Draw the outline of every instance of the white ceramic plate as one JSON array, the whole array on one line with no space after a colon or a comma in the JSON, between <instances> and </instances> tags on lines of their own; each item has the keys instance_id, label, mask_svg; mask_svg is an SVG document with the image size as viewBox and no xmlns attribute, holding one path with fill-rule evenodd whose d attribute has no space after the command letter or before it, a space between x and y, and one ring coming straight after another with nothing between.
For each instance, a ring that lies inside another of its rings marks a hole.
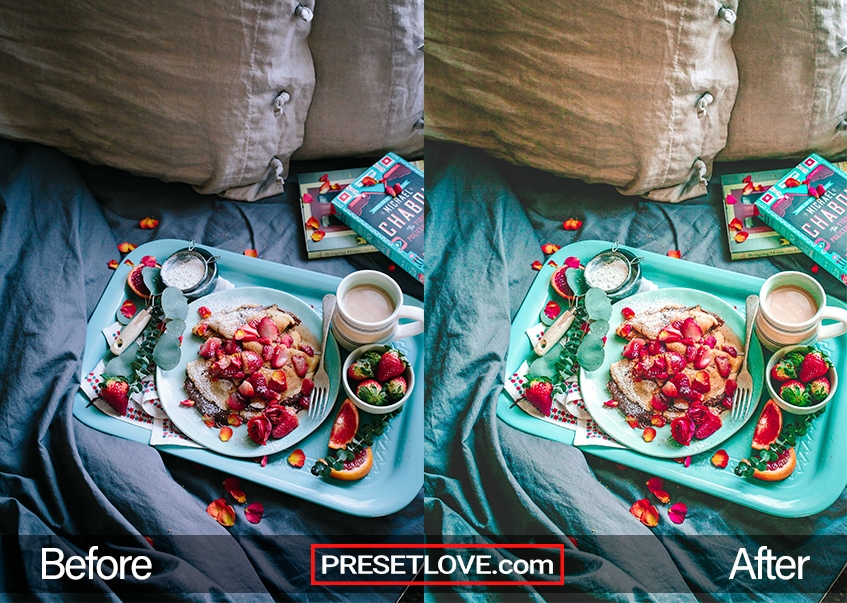
<instances>
[{"instance_id":1,"label":"white ceramic plate","mask_svg":"<svg viewBox=\"0 0 847 603\"><path fill-rule=\"evenodd\" d=\"M656 438L651 442L645 442L642 437L643 429L630 427L622 413L618 409L605 406L604 402L612 397L607 386L610 379L610 365L621 359L625 341L615 335L615 330L624 320L621 311L626 306L638 313L650 309L657 309L670 304L681 304L689 307L700 305L703 309L721 316L727 325L743 343L745 321L737 310L719 298L697 290L681 288L655 290L632 296L613 304L604 364L597 370L592 372L580 371L579 381L585 405L594 420L608 435L628 448L649 456L664 458L677 458L704 452L718 446L742 428L755 411L762 393L764 364L761 346L753 333L752 344L747 346L749 355L748 368L753 378L753 401L747 414L736 421L732 419L730 410L722 413L722 427L712 435L702 440L693 440L689 446L681 446L672 438L669 425L657 429Z\"/></svg>"},{"instance_id":2,"label":"white ceramic plate","mask_svg":"<svg viewBox=\"0 0 847 603\"><path fill-rule=\"evenodd\" d=\"M321 317L312 307L296 297L278 290L261 287L245 287L214 293L191 302L188 309L187 327L182 346L182 357L179 365L171 371L157 370L156 381L161 403L171 420L182 433L205 448L224 455L236 457L257 457L273 454L295 445L308 436L322 424L334 405L329 403L323 415L310 420L305 410L298 412L299 426L283 438L268 441L267 445L261 446L252 441L247 434L246 424L233 429L233 437L224 443L219 437L219 428L206 426L198 412L192 407L181 406L180 402L188 397L182 386L186 378L186 364L198 357L198 352L203 340L191 333L190 328L200 319L197 309L204 305L213 312L235 308L247 303L257 303L265 306L273 304L298 316L306 328L319 340L321 331ZM331 331L323 351L326 355L325 367L330 378L329 400L335 400L339 393L341 364L338 348Z\"/></svg>"}]
</instances>

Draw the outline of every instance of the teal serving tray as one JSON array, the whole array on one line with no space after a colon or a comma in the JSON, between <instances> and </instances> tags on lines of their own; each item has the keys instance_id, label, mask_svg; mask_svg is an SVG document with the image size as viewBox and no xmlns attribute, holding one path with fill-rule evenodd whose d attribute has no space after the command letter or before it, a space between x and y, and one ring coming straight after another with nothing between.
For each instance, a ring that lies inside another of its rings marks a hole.
<instances>
[{"instance_id":1,"label":"teal serving tray","mask_svg":"<svg viewBox=\"0 0 847 603\"><path fill-rule=\"evenodd\" d=\"M802 438L795 450L797 454L797 468L785 481L768 482L737 477L733 472L735 465L753 452L750 447L756 420L767 395L763 395L756 410L743 428L715 449L724 448L730 457L728 466L721 470L711 465L712 450L693 456L687 468L674 460L649 457L631 450L596 446L580 446L583 451L769 514L786 517L802 517L821 512L833 504L847 486L843 447L847 441L847 388L840 388L824 414L815 420L806 437ZM643 276L661 288L682 287L708 292L721 298L744 314L746 296L759 292L763 279L748 276L632 248L627 248L640 257ZM549 284L554 269L546 263L529 290L512 324L504 380L511 376L531 353L531 347L525 331L539 322L539 315L552 291ZM516 406L506 392L501 392L497 408L497 416L509 425L531 434L567 444L573 444L574 432L531 416ZM600 241L584 241L564 247L550 258L560 266L568 256L579 257L584 263L598 253L611 248L612 243ZM818 343L837 367L847 366L847 335ZM830 297L827 304L845 308L845 304Z\"/></svg>"},{"instance_id":2,"label":"teal serving tray","mask_svg":"<svg viewBox=\"0 0 847 603\"><path fill-rule=\"evenodd\" d=\"M327 419L316 431L293 447L303 449L307 458L304 468L296 469L286 462L291 449L270 456L265 467L252 460L227 457L208 450L169 445L155 446L164 452L202 464L347 514L365 517L384 516L400 510L413 500L423 486L423 423L424 401L423 388L414 390L403 411L391 421L385 433L379 437L373 448L375 457L372 471L359 482L346 482L313 476L309 469L317 459L326 455L330 429L336 410L331 411ZM219 275L237 287L258 286L276 289L290 293L320 311L323 296L336 290L339 278L279 264L201 245L217 256ZM107 353L107 345L101 330L115 321L116 311L127 297L126 278L131 268L122 262L102 295L89 322L80 378L85 377ZM108 416L89 403L87 398L80 390L75 397L73 415L87 425L100 431L143 444L149 444L150 431ZM154 241L141 246L125 257L137 265L145 254L155 256L160 262L174 252L187 246L189 242L171 239ZM424 382L423 349L423 334L397 342L410 360L419 383ZM421 307L419 300L407 297L404 303Z\"/></svg>"}]
</instances>

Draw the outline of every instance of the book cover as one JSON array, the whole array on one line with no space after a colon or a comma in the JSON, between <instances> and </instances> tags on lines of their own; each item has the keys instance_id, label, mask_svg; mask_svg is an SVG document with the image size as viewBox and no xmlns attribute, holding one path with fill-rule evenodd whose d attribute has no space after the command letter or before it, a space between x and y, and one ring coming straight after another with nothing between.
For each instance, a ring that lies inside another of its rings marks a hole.
<instances>
[{"instance_id":1,"label":"book cover","mask_svg":"<svg viewBox=\"0 0 847 603\"><path fill-rule=\"evenodd\" d=\"M388 153L343 190L332 202L336 209L336 215L404 270L423 283L425 270L424 259L424 180L422 171L393 153Z\"/></svg>"},{"instance_id":2,"label":"book cover","mask_svg":"<svg viewBox=\"0 0 847 603\"><path fill-rule=\"evenodd\" d=\"M346 186L352 182L366 170L367 166L359 168L299 174L300 202L307 255L309 259L373 252L377 251L376 247L368 243L365 239L342 222L334 215L332 201Z\"/></svg>"},{"instance_id":3,"label":"book cover","mask_svg":"<svg viewBox=\"0 0 847 603\"><path fill-rule=\"evenodd\" d=\"M818 264L847 285L847 173L816 154L812 154L790 171L762 195L756 202L762 220L793 243Z\"/></svg>"},{"instance_id":4,"label":"book cover","mask_svg":"<svg viewBox=\"0 0 847 603\"><path fill-rule=\"evenodd\" d=\"M799 253L801 251L787 239L768 226L757 216L758 212L755 203L769 188L789 172L789 169L773 170L748 173L726 174L721 179L726 229L731 260Z\"/></svg>"}]
</instances>

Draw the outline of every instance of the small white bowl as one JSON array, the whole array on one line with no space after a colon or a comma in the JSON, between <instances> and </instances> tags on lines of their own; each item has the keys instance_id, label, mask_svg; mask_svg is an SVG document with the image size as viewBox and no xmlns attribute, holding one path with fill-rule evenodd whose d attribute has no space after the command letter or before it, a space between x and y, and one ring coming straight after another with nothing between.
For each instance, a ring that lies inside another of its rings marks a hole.
<instances>
[{"instance_id":1,"label":"small white bowl","mask_svg":"<svg viewBox=\"0 0 847 603\"><path fill-rule=\"evenodd\" d=\"M353 403L358 408L372 414L386 414L399 408L409 399L414 387L414 372L409 365L404 374L407 384L407 390L405 396L399 400L390 404L379 406L368 403L358 398L355 393L354 384L350 383L347 375L349 367L360 357L367 352L371 350L377 350L381 352L391 349L390 346L382 344L372 344L359 347L352 351L348 356L343 366L342 373L342 384L347 395Z\"/></svg>"},{"instance_id":2,"label":"small white bowl","mask_svg":"<svg viewBox=\"0 0 847 603\"><path fill-rule=\"evenodd\" d=\"M771 397L780 408L790 413L797 415L804 415L811 414L821 409L829 403L833 398L837 388L837 374L835 368L831 367L827 375L830 381L831 386L830 393L824 400L816 404L804 407L796 406L785 401L779 396L770 376L772 368L784 357L789 353L796 350L814 349L809 345L795 345L779 349L773 354L768 363L765 374L766 387Z\"/></svg>"}]
</instances>

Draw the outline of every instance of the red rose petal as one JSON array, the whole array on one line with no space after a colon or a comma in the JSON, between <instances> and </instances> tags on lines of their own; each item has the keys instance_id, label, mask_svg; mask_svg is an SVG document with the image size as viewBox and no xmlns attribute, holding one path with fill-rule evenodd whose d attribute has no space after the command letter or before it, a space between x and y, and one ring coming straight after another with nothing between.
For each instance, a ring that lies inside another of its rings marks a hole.
<instances>
[{"instance_id":1,"label":"red rose petal","mask_svg":"<svg viewBox=\"0 0 847 603\"><path fill-rule=\"evenodd\" d=\"M749 233L745 231L740 231L734 235L734 240L739 243L743 243L749 237Z\"/></svg>"},{"instance_id":2,"label":"red rose petal","mask_svg":"<svg viewBox=\"0 0 847 603\"><path fill-rule=\"evenodd\" d=\"M139 221L139 225L141 229L153 229L157 227L160 221L151 217L147 217Z\"/></svg>"},{"instance_id":3,"label":"red rose petal","mask_svg":"<svg viewBox=\"0 0 847 603\"><path fill-rule=\"evenodd\" d=\"M729 459L728 454L724 449L720 449L711 457L711 461L713 465L719 468L725 468L728 464Z\"/></svg>"},{"instance_id":4,"label":"red rose petal","mask_svg":"<svg viewBox=\"0 0 847 603\"><path fill-rule=\"evenodd\" d=\"M758 217L760 215L760 211L758 206L754 205L753 208L753 215L754 217Z\"/></svg>"},{"instance_id":5,"label":"red rose petal","mask_svg":"<svg viewBox=\"0 0 847 603\"><path fill-rule=\"evenodd\" d=\"M641 499L632 505L630 512L641 521L641 523L649 527L655 527L658 523L659 516L656 507L651 504L648 499Z\"/></svg>"},{"instance_id":6,"label":"red rose petal","mask_svg":"<svg viewBox=\"0 0 847 603\"><path fill-rule=\"evenodd\" d=\"M670 496L667 491L664 490L664 482L662 478L654 477L648 479L646 483L648 489L660 502L665 504L670 501Z\"/></svg>"},{"instance_id":7,"label":"red rose petal","mask_svg":"<svg viewBox=\"0 0 847 603\"><path fill-rule=\"evenodd\" d=\"M551 260L550 259L547 263L547 265L553 267L554 269L558 269L559 266L558 265L555 261Z\"/></svg>"},{"instance_id":8,"label":"red rose petal","mask_svg":"<svg viewBox=\"0 0 847 603\"><path fill-rule=\"evenodd\" d=\"M739 231L743 229L743 224L741 220L736 217L731 220L728 226L730 230L734 230Z\"/></svg>"},{"instance_id":9,"label":"red rose petal","mask_svg":"<svg viewBox=\"0 0 847 603\"><path fill-rule=\"evenodd\" d=\"M567 257L564 262L564 265L570 268L577 269L581 267L581 262L579 258L573 256Z\"/></svg>"},{"instance_id":10,"label":"red rose petal","mask_svg":"<svg viewBox=\"0 0 847 603\"><path fill-rule=\"evenodd\" d=\"M225 500L222 498L213 501L209 504L206 511L212 517L220 524L226 527L230 527L234 525L235 521L235 512L232 506L227 504Z\"/></svg>"},{"instance_id":11,"label":"red rose petal","mask_svg":"<svg viewBox=\"0 0 847 603\"><path fill-rule=\"evenodd\" d=\"M638 423L637 419L633 416L631 415L627 415L625 420L630 427L634 429L638 427Z\"/></svg>"},{"instance_id":12,"label":"red rose petal","mask_svg":"<svg viewBox=\"0 0 847 603\"><path fill-rule=\"evenodd\" d=\"M400 195L403 191L403 190L402 186L398 183L393 186L394 194L395 197Z\"/></svg>"},{"instance_id":13,"label":"red rose petal","mask_svg":"<svg viewBox=\"0 0 847 603\"><path fill-rule=\"evenodd\" d=\"M302 468L304 465L306 457L304 451L298 448L293 451L287 458L288 463L293 467L298 468Z\"/></svg>"},{"instance_id":14,"label":"red rose petal","mask_svg":"<svg viewBox=\"0 0 847 603\"><path fill-rule=\"evenodd\" d=\"M190 399L185 399L181 401L180 400L180 405L186 407L192 407L195 405L195 401Z\"/></svg>"},{"instance_id":15,"label":"red rose petal","mask_svg":"<svg viewBox=\"0 0 847 603\"><path fill-rule=\"evenodd\" d=\"M256 258L258 257L258 253L256 249L245 249L243 253L243 255Z\"/></svg>"},{"instance_id":16,"label":"red rose petal","mask_svg":"<svg viewBox=\"0 0 847 603\"><path fill-rule=\"evenodd\" d=\"M817 197L820 197L824 195L826 191L825 187L822 185L818 185L816 188Z\"/></svg>"},{"instance_id":17,"label":"red rose petal","mask_svg":"<svg viewBox=\"0 0 847 603\"><path fill-rule=\"evenodd\" d=\"M615 399L611 399L604 402L604 405L608 407L614 408L618 406L619 402Z\"/></svg>"},{"instance_id":18,"label":"red rose petal","mask_svg":"<svg viewBox=\"0 0 847 603\"><path fill-rule=\"evenodd\" d=\"M578 541L572 536L567 536L567 537L574 546L574 547L578 548Z\"/></svg>"},{"instance_id":19,"label":"red rose petal","mask_svg":"<svg viewBox=\"0 0 847 603\"><path fill-rule=\"evenodd\" d=\"M156 267L157 261L155 257L150 255L146 255L142 257L142 258L140 263L145 266L150 267Z\"/></svg>"},{"instance_id":20,"label":"red rose petal","mask_svg":"<svg viewBox=\"0 0 847 603\"><path fill-rule=\"evenodd\" d=\"M622 316L625 320L629 320L635 316L635 314L634 310L628 307L624 307L621 311Z\"/></svg>"},{"instance_id":21,"label":"red rose petal","mask_svg":"<svg viewBox=\"0 0 847 603\"><path fill-rule=\"evenodd\" d=\"M311 194L307 193L304 193L302 198L302 202L305 204L309 204L314 202L314 199Z\"/></svg>"},{"instance_id":22,"label":"red rose petal","mask_svg":"<svg viewBox=\"0 0 847 603\"><path fill-rule=\"evenodd\" d=\"M547 243L541 246L542 252L546 255L550 255L560 250L560 246L551 243Z\"/></svg>"},{"instance_id":23,"label":"red rose petal","mask_svg":"<svg viewBox=\"0 0 847 603\"><path fill-rule=\"evenodd\" d=\"M251 503L245 510L245 517L247 521L253 524L257 524L261 521L264 511L264 506L260 503Z\"/></svg>"},{"instance_id":24,"label":"red rose petal","mask_svg":"<svg viewBox=\"0 0 847 603\"><path fill-rule=\"evenodd\" d=\"M317 219L313 216L311 216L305 223L305 227L312 229L316 229L320 228L320 225Z\"/></svg>"},{"instance_id":25,"label":"red rose petal","mask_svg":"<svg viewBox=\"0 0 847 603\"><path fill-rule=\"evenodd\" d=\"M124 258L123 264L128 266L131 268L135 266L134 262L133 262L127 258L125 260Z\"/></svg>"},{"instance_id":26,"label":"red rose petal","mask_svg":"<svg viewBox=\"0 0 847 603\"><path fill-rule=\"evenodd\" d=\"M792 188L800 186L802 184L796 178L790 177L784 181L784 185L787 187Z\"/></svg>"},{"instance_id":27,"label":"red rose petal","mask_svg":"<svg viewBox=\"0 0 847 603\"><path fill-rule=\"evenodd\" d=\"M233 434L232 428L228 426L225 426L220 429L219 438L222 442L226 442L230 440Z\"/></svg>"},{"instance_id":28,"label":"red rose petal","mask_svg":"<svg viewBox=\"0 0 847 603\"><path fill-rule=\"evenodd\" d=\"M584 221L574 218L569 218L563 222L563 229L567 231L573 231L577 230L582 227Z\"/></svg>"},{"instance_id":29,"label":"red rose petal","mask_svg":"<svg viewBox=\"0 0 847 603\"><path fill-rule=\"evenodd\" d=\"M681 254L680 250L676 249L672 249L674 250L669 250L666 255L673 258L679 259L681 258Z\"/></svg>"},{"instance_id":30,"label":"red rose petal","mask_svg":"<svg viewBox=\"0 0 847 603\"><path fill-rule=\"evenodd\" d=\"M331 185L328 181L324 181L319 188L319 194L324 195L330 191L331 189Z\"/></svg>"},{"instance_id":31,"label":"red rose petal","mask_svg":"<svg viewBox=\"0 0 847 603\"><path fill-rule=\"evenodd\" d=\"M729 194L726 198L726 204L729 205L733 205L737 203L737 198L733 195Z\"/></svg>"},{"instance_id":32,"label":"red rose petal","mask_svg":"<svg viewBox=\"0 0 847 603\"><path fill-rule=\"evenodd\" d=\"M212 314L211 310L207 307L206 306L202 306L197 309L198 313L201 318L205 319L211 316Z\"/></svg>"},{"instance_id":33,"label":"red rose petal","mask_svg":"<svg viewBox=\"0 0 847 603\"><path fill-rule=\"evenodd\" d=\"M238 502L243 504L246 500L246 495L240 488L240 480L236 477L228 477L223 482L224 487L229 494ZM229 429L228 427L223 429Z\"/></svg>"},{"instance_id":34,"label":"red rose petal","mask_svg":"<svg viewBox=\"0 0 847 603\"><path fill-rule=\"evenodd\" d=\"M746 175L742 180L743 183L750 184L752 185L752 175Z\"/></svg>"},{"instance_id":35,"label":"red rose petal","mask_svg":"<svg viewBox=\"0 0 847 603\"><path fill-rule=\"evenodd\" d=\"M135 314L137 310L136 304L130 300L125 300L122 304L120 308L120 313L126 318L132 318Z\"/></svg>"},{"instance_id":36,"label":"red rose petal","mask_svg":"<svg viewBox=\"0 0 847 603\"><path fill-rule=\"evenodd\" d=\"M657 434L656 429L652 427L649 427L644 429L642 436L643 440L648 443L653 441Z\"/></svg>"},{"instance_id":37,"label":"red rose petal","mask_svg":"<svg viewBox=\"0 0 847 603\"><path fill-rule=\"evenodd\" d=\"M662 415L657 414L652 416L651 417L651 424L655 427L660 428L666 425L666 418Z\"/></svg>"},{"instance_id":38,"label":"red rose petal","mask_svg":"<svg viewBox=\"0 0 847 603\"><path fill-rule=\"evenodd\" d=\"M207 415L204 415L201 420L202 420L207 427L211 428L215 426L215 424L214 420L211 416Z\"/></svg>"},{"instance_id":39,"label":"red rose petal","mask_svg":"<svg viewBox=\"0 0 847 603\"><path fill-rule=\"evenodd\" d=\"M318 242L322 240L325 236L325 231L321 230L316 230L316 231L312 233L311 238L313 241Z\"/></svg>"},{"instance_id":40,"label":"red rose petal","mask_svg":"<svg viewBox=\"0 0 847 603\"><path fill-rule=\"evenodd\" d=\"M367 187L376 185L378 182L376 179L371 176L364 176L361 181L361 185Z\"/></svg>"},{"instance_id":41,"label":"red rose petal","mask_svg":"<svg viewBox=\"0 0 847 603\"><path fill-rule=\"evenodd\" d=\"M540 261L537 260L532 263L532 266L531 266L533 270L539 271L542 269L543 265Z\"/></svg>"},{"instance_id":42,"label":"red rose petal","mask_svg":"<svg viewBox=\"0 0 847 603\"><path fill-rule=\"evenodd\" d=\"M817 274L819 271L819 266L817 265L813 265L811 268L811 272Z\"/></svg>"},{"instance_id":43,"label":"red rose petal","mask_svg":"<svg viewBox=\"0 0 847 603\"><path fill-rule=\"evenodd\" d=\"M136 245L125 241L118 245L118 250L122 253L127 253L132 251L136 249Z\"/></svg>"},{"instance_id":44,"label":"red rose petal","mask_svg":"<svg viewBox=\"0 0 847 603\"><path fill-rule=\"evenodd\" d=\"M684 521L688 510L687 506L683 503L679 502L671 506L668 511L668 516L671 522L675 524L682 524Z\"/></svg>"}]
</instances>

